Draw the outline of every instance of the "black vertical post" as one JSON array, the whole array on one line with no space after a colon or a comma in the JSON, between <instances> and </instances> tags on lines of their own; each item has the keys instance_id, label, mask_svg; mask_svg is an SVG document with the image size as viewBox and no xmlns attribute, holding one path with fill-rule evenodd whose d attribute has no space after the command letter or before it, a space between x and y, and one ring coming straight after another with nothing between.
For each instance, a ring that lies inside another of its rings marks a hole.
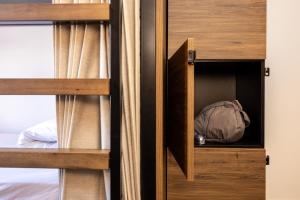
<instances>
[{"instance_id":1,"label":"black vertical post","mask_svg":"<svg viewBox=\"0 0 300 200\"><path fill-rule=\"evenodd\" d=\"M156 7L155 0L141 0L141 200L156 200L156 49Z\"/></svg>"},{"instance_id":2,"label":"black vertical post","mask_svg":"<svg viewBox=\"0 0 300 200\"><path fill-rule=\"evenodd\" d=\"M264 149L265 147L265 60L262 60L261 63L261 81L260 79L261 85L261 94L260 103L261 107L260 110L261 114L260 119L260 125L261 137L261 141L260 143Z\"/></svg>"},{"instance_id":3,"label":"black vertical post","mask_svg":"<svg viewBox=\"0 0 300 200\"><path fill-rule=\"evenodd\" d=\"M111 82L110 86L111 90L111 160L110 164L111 174L111 200L121 200L121 175L120 171L121 169L120 165L121 161L121 141L120 137L121 129L121 72L120 74L121 68L120 62L121 50L120 45L121 37L121 19L120 4L120 0L112 0L111 4L110 15L111 39Z\"/></svg>"}]
</instances>

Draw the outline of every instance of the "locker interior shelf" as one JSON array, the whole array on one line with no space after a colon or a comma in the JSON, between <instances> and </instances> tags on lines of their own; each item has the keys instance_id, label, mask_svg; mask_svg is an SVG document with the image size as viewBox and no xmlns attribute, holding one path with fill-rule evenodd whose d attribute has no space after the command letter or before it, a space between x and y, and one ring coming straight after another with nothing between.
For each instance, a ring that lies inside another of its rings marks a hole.
<instances>
[{"instance_id":1,"label":"locker interior shelf","mask_svg":"<svg viewBox=\"0 0 300 200\"><path fill-rule=\"evenodd\" d=\"M264 75L265 77L264 68L264 61L260 60L197 60L195 63L195 104L194 113L195 118L203 108L218 101L232 101L236 99L240 102L244 110L250 118L250 126L246 128L243 138L241 140L234 143L225 144L219 143L208 143L204 145L196 145L196 147L226 147L230 148L234 147L259 148L264 148Z\"/></svg>"}]
</instances>

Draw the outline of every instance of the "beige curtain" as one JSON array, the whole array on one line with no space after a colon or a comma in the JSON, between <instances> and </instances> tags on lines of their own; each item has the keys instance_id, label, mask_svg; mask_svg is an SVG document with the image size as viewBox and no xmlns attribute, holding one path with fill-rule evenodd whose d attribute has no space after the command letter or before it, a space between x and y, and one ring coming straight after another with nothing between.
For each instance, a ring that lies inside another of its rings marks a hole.
<instances>
[{"instance_id":1,"label":"beige curtain","mask_svg":"<svg viewBox=\"0 0 300 200\"><path fill-rule=\"evenodd\" d=\"M56 78L109 78L109 62L108 29L106 25L98 25L94 24L82 25L67 25L56 25L54 29L55 45L55 60ZM57 113L59 148L100 149L109 149L110 119L110 101L108 97L88 96L57 96ZM94 200L105 199L109 199L109 193L105 192L104 175L105 173L107 182L109 184L109 174L102 171L82 170L60 170L60 199L74 200L79 199ZM54 3L97 3L101 0L96 1L82 0L55 0ZM108 184L106 190L109 191L109 186Z\"/></svg>"},{"instance_id":2,"label":"beige curtain","mask_svg":"<svg viewBox=\"0 0 300 200\"><path fill-rule=\"evenodd\" d=\"M122 33L121 66L122 88L122 113L121 136L121 163L122 199L127 200L140 200L140 89L140 20L139 22L140 9L139 0L122 0ZM103 24L97 25L67 25L56 25L54 29L55 45L55 60L56 78L110 78L110 60L109 31L108 26ZM84 96L57 96L57 115L59 147L63 148L110 149L110 101L109 97ZM89 200L110 199L110 176L109 171L67 170L60 170L60 199L74 200L79 199ZM104 1L74 0L54 0L54 3L95 3Z\"/></svg>"},{"instance_id":3,"label":"beige curtain","mask_svg":"<svg viewBox=\"0 0 300 200\"><path fill-rule=\"evenodd\" d=\"M121 62L122 70L122 115L121 138L122 142L121 146L122 156L121 162L122 172L123 200L141 200L140 193L140 17L140 0L123 0L122 9L122 63Z\"/></svg>"}]
</instances>

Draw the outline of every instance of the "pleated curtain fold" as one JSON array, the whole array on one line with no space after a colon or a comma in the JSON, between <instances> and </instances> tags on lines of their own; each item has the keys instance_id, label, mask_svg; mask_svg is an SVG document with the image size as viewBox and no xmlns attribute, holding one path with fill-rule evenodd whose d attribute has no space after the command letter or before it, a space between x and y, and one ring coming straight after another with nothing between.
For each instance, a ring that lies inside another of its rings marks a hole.
<instances>
[{"instance_id":1,"label":"pleated curtain fold","mask_svg":"<svg viewBox=\"0 0 300 200\"><path fill-rule=\"evenodd\" d=\"M121 145L122 157L121 162L123 186L123 200L141 200L140 191L140 0L123 0L122 15L122 49L121 53L122 79L122 108Z\"/></svg>"},{"instance_id":2,"label":"pleated curtain fold","mask_svg":"<svg viewBox=\"0 0 300 200\"><path fill-rule=\"evenodd\" d=\"M122 199L127 200L140 200L140 82L140 38L139 0L124 0L121 2L122 8L122 43L121 56L122 110L121 133L121 163ZM110 50L109 25L102 23L97 24L58 24L54 26L55 71L56 78L110 78L110 55ZM57 96L57 120L59 148L98 149L110 149L110 98L103 96L68 96ZM75 170L64 170L63 168L60 172L60 199L65 200L95 200L110 199L110 176L109 171ZM98 0L53 0L53 3L104 3L104 1Z\"/></svg>"},{"instance_id":3,"label":"pleated curtain fold","mask_svg":"<svg viewBox=\"0 0 300 200\"><path fill-rule=\"evenodd\" d=\"M54 26L55 50L55 70L56 78L109 78L109 46L108 29L107 25L101 24L80 24L68 25L64 24ZM57 113L58 135L59 148L99 149L109 149L109 142L110 126L110 99L107 97L89 96L57 96ZM104 175L104 171L82 170L60 170L60 199L74 200L79 199L96 200L109 198L109 193L105 192ZM54 3L98 3L101 1L86 1L82 0L76 1L60 0L55 0Z\"/></svg>"}]
</instances>

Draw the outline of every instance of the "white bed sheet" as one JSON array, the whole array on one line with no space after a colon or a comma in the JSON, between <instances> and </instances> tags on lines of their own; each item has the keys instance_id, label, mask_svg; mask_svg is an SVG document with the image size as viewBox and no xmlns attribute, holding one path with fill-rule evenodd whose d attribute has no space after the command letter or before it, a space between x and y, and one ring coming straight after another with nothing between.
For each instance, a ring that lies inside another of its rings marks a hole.
<instances>
[{"instance_id":1,"label":"white bed sheet","mask_svg":"<svg viewBox=\"0 0 300 200\"><path fill-rule=\"evenodd\" d=\"M58 169L32 169L10 168L0 168L0 200L58 200L59 180Z\"/></svg>"},{"instance_id":2,"label":"white bed sheet","mask_svg":"<svg viewBox=\"0 0 300 200\"><path fill-rule=\"evenodd\" d=\"M0 168L0 200L58 200L59 180L59 173L57 169L40 169L8 168ZM10 134L0 133L0 148L14 148L18 147L17 142L18 134Z\"/></svg>"}]
</instances>

